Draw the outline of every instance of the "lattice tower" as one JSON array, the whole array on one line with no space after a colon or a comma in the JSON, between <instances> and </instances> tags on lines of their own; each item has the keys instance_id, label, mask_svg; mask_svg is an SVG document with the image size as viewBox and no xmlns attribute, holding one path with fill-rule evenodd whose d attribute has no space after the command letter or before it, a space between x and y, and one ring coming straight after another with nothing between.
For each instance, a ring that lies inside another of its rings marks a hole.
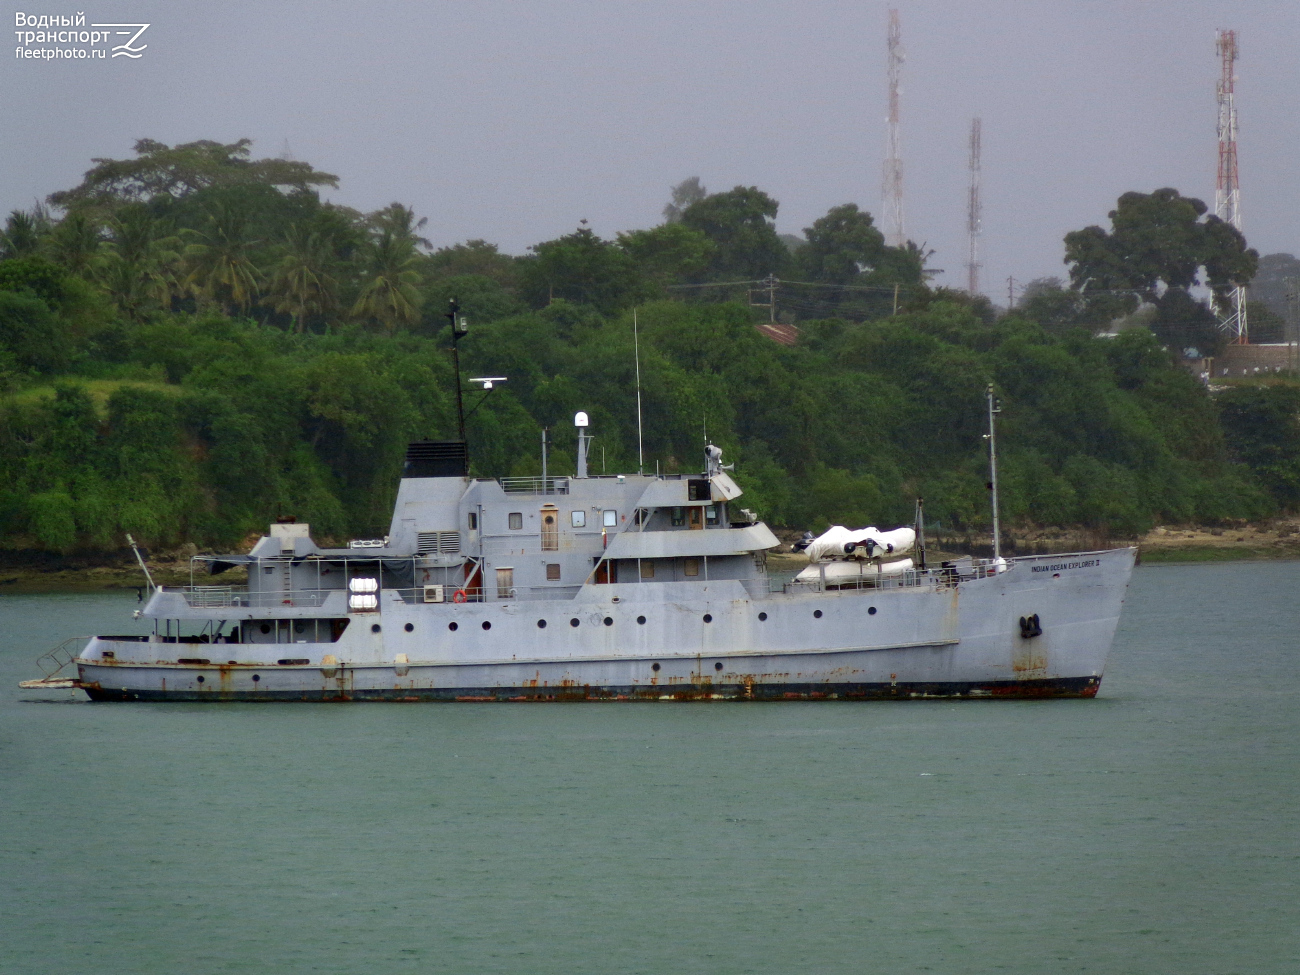
<instances>
[{"instance_id":1,"label":"lattice tower","mask_svg":"<svg viewBox=\"0 0 1300 975\"><path fill-rule=\"evenodd\" d=\"M888 94L887 147L883 175L882 200L886 222L886 239L891 246L902 247L905 243L903 196L903 172L899 131L901 74L904 54L901 44L901 29L898 9L890 9L887 45L888 59Z\"/></svg>"},{"instance_id":2,"label":"lattice tower","mask_svg":"<svg viewBox=\"0 0 1300 975\"><path fill-rule=\"evenodd\" d=\"M1233 30L1218 30L1216 48L1221 64L1221 73L1217 86L1218 118L1218 157L1216 187L1215 214L1241 232L1242 226L1237 141L1237 117L1235 105L1235 63L1238 55L1237 32ZM1220 326L1231 334L1238 344L1248 343L1248 327L1245 288L1235 288L1227 301L1219 303Z\"/></svg>"},{"instance_id":3,"label":"lattice tower","mask_svg":"<svg viewBox=\"0 0 1300 975\"><path fill-rule=\"evenodd\" d=\"M968 275L967 291L973 296L980 293L979 280L981 267L978 244L981 232L982 214L981 189L981 118L972 118L969 145L969 160L970 180L968 200L967 230L968 234L968 259L966 264Z\"/></svg>"}]
</instances>

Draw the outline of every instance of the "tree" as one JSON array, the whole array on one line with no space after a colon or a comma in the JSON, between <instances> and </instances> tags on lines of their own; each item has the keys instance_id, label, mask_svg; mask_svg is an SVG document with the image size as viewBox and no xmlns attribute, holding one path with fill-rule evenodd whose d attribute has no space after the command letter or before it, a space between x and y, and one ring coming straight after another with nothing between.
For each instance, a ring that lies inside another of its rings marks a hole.
<instances>
[{"instance_id":1,"label":"tree","mask_svg":"<svg viewBox=\"0 0 1300 975\"><path fill-rule=\"evenodd\" d=\"M52 231L49 238L49 253L71 273L81 276L89 276L100 258L102 245L104 241L102 224L89 213L81 211L75 211L66 215Z\"/></svg>"},{"instance_id":2,"label":"tree","mask_svg":"<svg viewBox=\"0 0 1300 975\"><path fill-rule=\"evenodd\" d=\"M285 159L250 160L251 139L243 139L228 145L208 140L170 146L153 140L141 139L133 147L137 157L128 161L94 157L95 166L86 172L82 184L72 189L53 193L47 198L51 205L69 210L88 205L113 209L125 202L137 201L146 202L158 196L182 197L206 188L252 183L303 191L319 186L338 187L338 178L330 174L315 171L309 164Z\"/></svg>"},{"instance_id":3,"label":"tree","mask_svg":"<svg viewBox=\"0 0 1300 975\"><path fill-rule=\"evenodd\" d=\"M800 271L813 281L831 283L848 284L863 274L875 270L885 251L884 235L875 227L871 215L852 203L834 207L803 231L808 243L798 251L797 258Z\"/></svg>"},{"instance_id":4,"label":"tree","mask_svg":"<svg viewBox=\"0 0 1300 975\"><path fill-rule=\"evenodd\" d=\"M708 274L716 279L740 278L753 279L783 271L790 260L789 252L777 235L774 222L779 206L778 202L755 187L736 186L733 190L708 196L689 205L682 214L681 221L686 227L701 232L713 242L716 248L709 264Z\"/></svg>"},{"instance_id":5,"label":"tree","mask_svg":"<svg viewBox=\"0 0 1300 975\"><path fill-rule=\"evenodd\" d=\"M707 196L707 189L702 185L698 176L693 176L683 181L671 189L671 201L664 207L662 214L667 224L674 224L680 221L686 209Z\"/></svg>"},{"instance_id":6,"label":"tree","mask_svg":"<svg viewBox=\"0 0 1300 975\"><path fill-rule=\"evenodd\" d=\"M705 234L677 222L670 222L648 230L639 230L618 234L618 244L633 260L643 275L664 287L676 281L700 274L704 271L716 247Z\"/></svg>"},{"instance_id":7,"label":"tree","mask_svg":"<svg viewBox=\"0 0 1300 975\"><path fill-rule=\"evenodd\" d=\"M39 247L41 234L44 229L38 215L34 215L22 210L15 209L9 214L4 231L0 236L0 259L9 259L27 256L35 253Z\"/></svg>"},{"instance_id":8,"label":"tree","mask_svg":"<svg viewBox=\"0 0 1300 975\"><path fill-rule=\"evenodd\" d=\"M1110 233L1096 225L1068 233L1064 239L1072 286L1078 290L1133 291L1127 310L1135 308L1139 299L1155 301L1166 287L1188 290L1197 283L1199 270L1204 267L1206 282L1218 299L1225 302L1233 288L1247 285L1258 265L1258 252L1247 248L1245 239L1235 228L1215 216L1206 216L1207 208L1201 200L1184 197L1169 187L1147 194L1128 192L1119 198L1117 208L1109 213L1112 225Z\"/></svg>"},{"instance_id":9,"label":"tree","mask_svg":"<svg viewBox=\"0 0 1300 975\"><path fill-rule=\"evenodd\" d=\"M585 225L573 233L532 246L533 254L521 261L521 294L533 307L544 307L558 298L589 305L603 314L610 314L638 300L643 295L643 284L635 263L627 252L616 244L602 239Z\"/></svg>"},{"instance_id":10,"label":"tree","mask_svg":"<svg viewBox=\"0 0 1300 975\"><path fill-rule=\"evenodd\" d=\"M360 294L352 309L352 314L364 320L378 321L390 336L400 325L409 325L418 320L421 298L418 289L420 283L419 262L414 240L400 233L391 225L380 225L363 249L364 281Z\"/></svg>"},{"instance_id":11,"label":"tree","mask_svg":"<svg viewBox=\"0 0 1300 975\"><path fill-rule=\"evenodd\" d=\"M1221 392L1216 399L1229 447L1236 456L1256 470L1267 488L1281 505L1293 511L1300 508L1300 387L1289 385L1237 386Z\"/></svg>"},{"instance_id":12,"label":"tree","mask_svg":"<svg viewBox=\"0 0 1300 975\"><path fill-rule=\"evenodd\" d=\"M220 200L207 208L207 226L204 231L188 231L193 242L187 246L184 253L190 267L187 282L191 288L224 306L229 313L245 313L257 294L262 275L252 259L251 252L257 242L247 237L248 215L244 209L227 200Z\"/></svg>"},{"instance_id":13,"label":"tree","mask_svg":"<svg viewBox=\"0 0 1300 975\"><path fill-rule=\"evenodd\" d=\"M329 241L317 231L293 224L286 236L281 255L272 275L268 294L273 300L277 311L291 315L295 331L304 332L309 318L330 314L338 305L338 280L334 273L334 256Z\"/></svg>"}]
</instances>

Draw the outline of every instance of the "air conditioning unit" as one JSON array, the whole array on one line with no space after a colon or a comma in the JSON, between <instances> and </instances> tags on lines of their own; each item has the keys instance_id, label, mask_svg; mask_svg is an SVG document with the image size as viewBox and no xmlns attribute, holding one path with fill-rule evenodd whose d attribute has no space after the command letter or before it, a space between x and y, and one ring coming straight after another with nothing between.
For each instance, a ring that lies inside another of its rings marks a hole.
<instances>
[{"instance_id":1,"label":"air conditioning unit","mask_svg":"<svg viewBox=\"0 0 1300 975\"><path fill-rule=\"evenodd\" d=\"M423 588L423 601L426 603L441 603L445 602L445 593L443 585L425 585Z\"/></svg>"}]
</instances>

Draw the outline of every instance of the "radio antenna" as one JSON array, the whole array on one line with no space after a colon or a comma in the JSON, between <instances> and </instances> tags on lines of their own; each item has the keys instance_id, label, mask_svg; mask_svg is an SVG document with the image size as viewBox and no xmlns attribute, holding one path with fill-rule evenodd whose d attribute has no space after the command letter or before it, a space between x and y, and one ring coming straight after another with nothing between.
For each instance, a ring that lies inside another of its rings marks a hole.
<instances>
[{"instance_id":1,"label":"radio antenna","mask_svg":"<svg viewBox=\"0 0 1300 975\"><path fill-rule=\"evenodd\" d=\"M993 387L991 383L987 387L987 403L989 432L986 436L989 442L990 479L989 486L991 495L993 530L993 553L995 562L1001 559L1000 550L1000 535L996 445L995 432L995 418L1002 411L995 398Z\"/></svg>"},{"instance_id":2,"label":"radio antenna","mask_svg":"<svg viewBox=\"0 0 1300 975\"><path fill-rule=\"evenodd\" d=\"M639 342L637 318L637 311L634 307L633 312L634 338L634 353L636 376L637 425L638 431L638 474L644 474L642 408L639 360Z\"/></svg>"}]
</instances>

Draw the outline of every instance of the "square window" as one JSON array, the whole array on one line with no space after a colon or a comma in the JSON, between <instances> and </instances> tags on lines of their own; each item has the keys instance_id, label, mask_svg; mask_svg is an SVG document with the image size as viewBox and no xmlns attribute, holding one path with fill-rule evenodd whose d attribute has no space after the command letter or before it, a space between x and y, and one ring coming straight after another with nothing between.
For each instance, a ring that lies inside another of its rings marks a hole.
<instances>
[{"instance_id":1,"label":"square window","mask_svg":"<svg viewBox=\"0 0 1300 975\"><path fill-rule=\"evenodd\" d=\"M471 530L477 530L478 526L478 521L477 512L468 512L468 528Z\"/></svg>"},{"instance_id":2,"label":"square window","mask_svg":"<svg viewBox=\"0 0 1300 975\"><path fill-rule=\"evenodd\" d=\"M641 563L640 574L642 579L653 579L655 576L655 566L653 561L643 561Z\"/></svg>"},{"instance_id":3,"label":"square window","mask_svg":"<svg viewBox=\"0 0 1300 975\"><path fill-rule=\"evenodd\" d=\"M575 510L571 512L571 523L572 527L577 528L585 527L586 518L585 517L585 510Z\"/></svg>"},{"instance_id":4,"label":"square window","mask_svg":"<svg viewBox=\"0 0 1300 975\"><path fill-rule=\"evenodd\" d=\"M697 577L699 574L699 560L695 558L689 558L683 560L683 574L687 577Z\"/></svg>"},{"instance_id":5,"label":"square window","mask_svg":"<svg viewBox=\"0 0 1300 975\"><path fill-rule=\"evenodd\" d=\"M684 507L672 507L671 523L673 527L681 527L685 525L685 511Z\"/></svg>"},{"instance_id":6,"label":"square window","mask_svg":"<svg viewBox=\"0 0 1300 975\"><path fill-rule=\"evenodd\" d=\"M719 521L718 507L715 505L710 505L705 507L706 517L706 523L710 525L717 525Z\"/></svg>"},{"instance_id":7,"label":"square window","mask_svg":"<svg viewBox=\"0 0 1300 975\"><path fill-rule=\"evenodd\" d=\"M508 514L508 526L510 530L521 530L523 526L522 513L518 512L512 512Z\"/></svg>"},{"instance_id":8,"label":"square window","mask_svg":"<svg viewBox=\"0 0 1300 975\"><path fill-rule=\"evenodd\" d=\"M617 513L616 510L603 510L603 527L608 528L617 527L618 523Z\"/></svg>"},{"instance_id":9,"label":"square window","mask_svg":"<svg viewBox=\"0 0 1300 975\"><path fill-rule=\"evenodd\" d=\"M561 565L557 563L548 563L546 566L546 579L549 581L559 581L561 578Z\"/></svg>"}]
</instances>

